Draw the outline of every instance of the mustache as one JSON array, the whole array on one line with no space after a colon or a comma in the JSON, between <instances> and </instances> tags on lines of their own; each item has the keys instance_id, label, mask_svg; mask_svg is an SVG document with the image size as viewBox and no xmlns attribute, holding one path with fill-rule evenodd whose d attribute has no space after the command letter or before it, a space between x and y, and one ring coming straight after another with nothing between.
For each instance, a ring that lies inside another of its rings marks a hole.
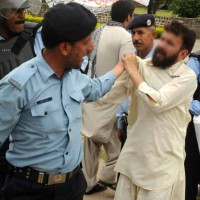
<instances>
[{"instance_id":1,"label":"mustache","mask_svg":"<svg viewBox=\"0 0 200 200\"><path fill-rule=\"evenodd\" d=\"M165 50L161 49L163 48L157 47L155 50L155 54L159 53L160 54L166 56L166 54Z\"/></svg>"},{"instance_id":2,"label":"mustache","mask_svg":"<svg viewBox=\"0 0 200 200\"><path fill-rule=\"evenodd\" d=\"M134 41L133 44L136 45L142 45L142 42L136 41Z\"/></svg>"},{"instance_id":3,"label":"mustache","mask_svg":"<svg viewBox=\"0 0 200 200\"><path fill-rule=\"evenodd\" d=\"M14 23L16 24L24 24L25 22L24 18L23 20L19 20Z\"/></svg>"}]
</instances>

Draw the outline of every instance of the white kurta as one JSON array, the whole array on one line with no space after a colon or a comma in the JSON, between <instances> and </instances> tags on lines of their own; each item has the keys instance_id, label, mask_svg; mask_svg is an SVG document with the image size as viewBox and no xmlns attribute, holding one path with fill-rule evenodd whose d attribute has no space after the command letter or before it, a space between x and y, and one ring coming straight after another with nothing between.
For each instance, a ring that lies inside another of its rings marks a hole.
<instances>
[{"instance_id":1,"label":"white kurta","mask_svg":"<svg viewBox=\"0 0 200 200\"><path fill-rule=\"evenodd\" d=\"M157 68L152 65L151 58L144 61L138 58L140 64L139 69L144 80L136 90L127 72L124 73L115 83L112 90L100 101L104 103L111 102L114 104L119 104L127 95L127 93L131 95L131 100L128 123L129 123L127 140L122 150L115 168L116 170L130 178L133 183L145 189L152 190L158 190L170 187L174 182L180 170L184 164L185 150L184 152L186 130L188 123L190 120L189 108L193 94L197 86L196 77L193 71L186 66L183 62L179 62L167 69L161 69ZM155 102L151 101L148 97L149 95Z\"/></svg>"},{"instance_id":2,"label":"white kurta","mask_svg":"<svg viewBox=\"0 0 200 200\"><path fill-rule=\"evenodd\" d=\"M115 26L106 26L102 31L99 41L97 52L96 73L98 77L104 74L109 71L119 62L121 57L126 53L134 52L134 48L132 42L131 35L124 28ZM83 113L82 130L82 134L90 138L106 143L109 139L116 121L116 113L115 106L113 109L112 104L106 104L102 106L95 102L83 103Z\"/></svg>"}]
</instances>

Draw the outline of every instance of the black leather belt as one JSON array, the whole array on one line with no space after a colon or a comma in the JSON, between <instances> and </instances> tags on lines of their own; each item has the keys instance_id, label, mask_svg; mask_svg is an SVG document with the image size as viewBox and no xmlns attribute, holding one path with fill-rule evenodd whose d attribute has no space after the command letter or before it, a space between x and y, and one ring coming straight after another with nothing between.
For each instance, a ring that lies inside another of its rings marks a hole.
<instances>
[{"instance_id":1,"label":"black leather belt","mask_svg":"<svg viewBox=\"0 0 200 200\"><path fill-rule=\"evenodd\" d=\"M80 168L80 166L77 166L73 171L66 173L59 174L57 173L49 173L41 172L29 167L20 168L18 167L12 166L12 171L11 169L13 175L30 181L33 182L40 184L47 185L51 185L55 184L64 183L72 177L73 177L73 175L77 173Z\"/></svg>"}]
</instances>

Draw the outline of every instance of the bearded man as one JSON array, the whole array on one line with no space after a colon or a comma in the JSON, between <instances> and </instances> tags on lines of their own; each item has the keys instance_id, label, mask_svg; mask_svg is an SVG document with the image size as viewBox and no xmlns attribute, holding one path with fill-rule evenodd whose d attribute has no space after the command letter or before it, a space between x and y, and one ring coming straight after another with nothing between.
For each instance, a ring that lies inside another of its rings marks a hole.
<instances>
[{"instance_id":1,"label":"bearded man","mask_svg":"<svg viewBox=\"0 0 200 200\"><path fill-rule=\"evenodd\" d=\"M127 71L119 78L112 90L105 98L101 100L102 103L110 101L117 104L121 102L128 94L132 97L129 109L127 140L123 148L116 165L115 170L121 174L120 176L115 195L115 200L119 200L123 199L130 200L185 200L185 175L184 171L185 145L185 138L187 126L190 119L189 109L193 94L197 86L196 79L194 72L185 65L183 60L192 51L196 36L194 32L178 21L174 21L165 26L165 30L163 34L152 58L144 60L131 54L125 54L122 60Z\"/></svg>"}]
</instances>

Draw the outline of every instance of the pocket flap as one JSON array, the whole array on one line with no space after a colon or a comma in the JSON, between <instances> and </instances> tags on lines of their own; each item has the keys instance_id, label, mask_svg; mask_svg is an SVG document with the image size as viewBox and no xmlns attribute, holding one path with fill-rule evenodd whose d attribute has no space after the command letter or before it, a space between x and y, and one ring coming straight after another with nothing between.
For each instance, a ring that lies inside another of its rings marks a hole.
<instances>
[{"instance_id":1,"label":"pocket flap","mask_svg":"<svg viewBox=\"0 0 200 200\"><path fill-rule=\"evenodd\" d=\"M31 108L31 112L32 116L47 116L51 113L57 110L58 110L58 105L54 104L56 103L50 102L52 103L46 103L38 105L35 106Z\"/></svg>"},{"instance_id":2,"label":"pocket flap","mask_svg":"<svg viewBox=\"0 0 200 200\"><path fill-rule=\"evenodd\" d=\"M70 97L77 102L81 103L81 101L82 103L84 99L85 99L81 91L74 91L68 95L70 96Z\"/></svg>"}]
</instances>

